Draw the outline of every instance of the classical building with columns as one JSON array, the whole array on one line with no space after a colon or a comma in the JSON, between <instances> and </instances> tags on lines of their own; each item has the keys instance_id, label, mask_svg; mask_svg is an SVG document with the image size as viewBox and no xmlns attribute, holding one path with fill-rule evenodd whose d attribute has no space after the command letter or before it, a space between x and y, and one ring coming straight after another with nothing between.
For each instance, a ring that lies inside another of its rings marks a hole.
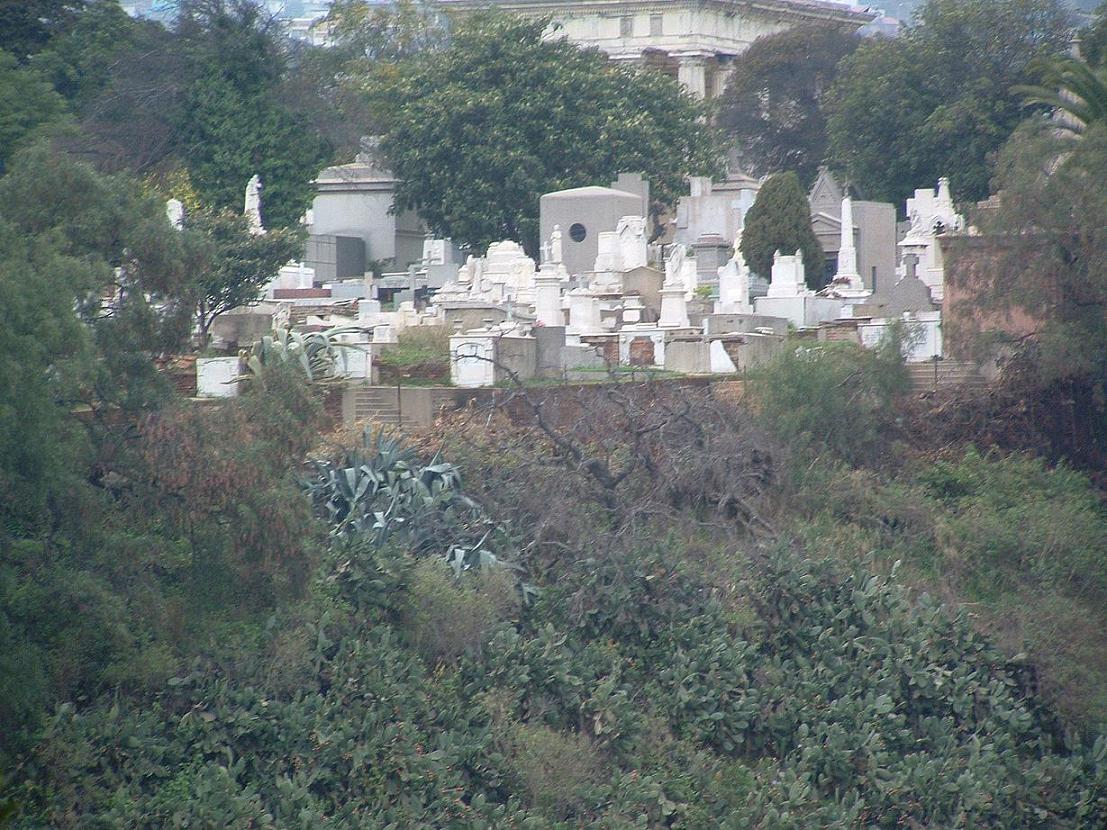
<instances>
[{"instance_id":1,"label":"classical building with columns","mask_svg":"<svg viewBox=\"0 0 1107 830\"><path fill-rule=\"evenodd\" d=\"M527 17L550 17L553 22L548 36L563 36L581 45L597 47L615 59L656 66L674 75L695 96L712 98L723 91L732 60L759 37L799 25L818 25L854 31L871 22L878 15L851 6L822 0L440 0L440 7L455 15L492 7Z\"/></svg>"}]
</instances>

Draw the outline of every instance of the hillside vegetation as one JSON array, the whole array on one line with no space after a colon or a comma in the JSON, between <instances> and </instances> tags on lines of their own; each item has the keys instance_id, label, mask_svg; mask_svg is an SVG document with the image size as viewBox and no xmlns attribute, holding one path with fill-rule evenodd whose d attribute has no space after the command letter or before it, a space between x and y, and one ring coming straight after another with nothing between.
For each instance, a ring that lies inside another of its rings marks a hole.
<instances>
[{"instance_id":1,"label":"hillside vegetation","mask_svg":"<svg viewBox=\"0 0 1107 830\"><path fill-rule=\"evenodd\" d=\"M838 346L790 354L752 385L740 410L704 391L624 384L587 393L574 416L519 425L494 412L460 418L410 447L372 434L283 486L314 511L316 532L304 528L303 581L239 607L223 605L213 581L207 608L181 609L190 633L150 630L138 607L128 612L165 661L143 672L128 662L72 696L56 680L40 722L10 757L7 791L17 827L857 827L1094 827L1107 819L1107 740L1101 735L1105 511L1081 474L1019 455L995 456L964 448L925 458L899 444L896 404L903 371L891 348L873 353ZM64 638L46 647L56 672L80 672L81 647ZM241 480L243 498L262 484L262 477Z\"/></svg>"}]
</instances>

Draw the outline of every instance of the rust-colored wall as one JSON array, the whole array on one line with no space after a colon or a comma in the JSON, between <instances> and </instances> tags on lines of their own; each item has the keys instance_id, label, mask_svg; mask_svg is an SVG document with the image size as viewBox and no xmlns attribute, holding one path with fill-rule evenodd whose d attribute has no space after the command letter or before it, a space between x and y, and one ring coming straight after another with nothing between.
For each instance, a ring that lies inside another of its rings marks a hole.
<instances>
[{"instance_id":1,"label":"rust-colored wall","mask_svg":"<svg viewBox=\"0 0 1107 830\"><path fill-rule=\"evenodd\" d=\"M947 357L962 360L973 360L977 334L987 331L1001 331L1013 337L1023 337L1036 331L1041 321L1028 311L1013 305L1008 311L1000 309L1004 285L1001 273L1001 242L990 237L940 237L945 268L945 283L942 309L943 351Z\"/></svg>"}]
</instances>

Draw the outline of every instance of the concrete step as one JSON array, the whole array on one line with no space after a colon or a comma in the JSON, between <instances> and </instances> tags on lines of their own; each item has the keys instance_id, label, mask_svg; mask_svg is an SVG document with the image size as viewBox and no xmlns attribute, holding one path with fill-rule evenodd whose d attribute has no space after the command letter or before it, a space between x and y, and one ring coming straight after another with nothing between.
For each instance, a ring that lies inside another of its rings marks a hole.
<instances>
[{"instance_id":1,"label":"concrete step","mask_svg":"<svg viewBox=\"0 0 1107 830\"><path fill-rule=\"evenodd\" d=\"M975 364L959 361L940 361L937 365L930 363L911 364L908 368L911 387L916 392L928 391L938 388L954 388L959 387L982 388L988 385Z\"/></svg>"}]
</instances>

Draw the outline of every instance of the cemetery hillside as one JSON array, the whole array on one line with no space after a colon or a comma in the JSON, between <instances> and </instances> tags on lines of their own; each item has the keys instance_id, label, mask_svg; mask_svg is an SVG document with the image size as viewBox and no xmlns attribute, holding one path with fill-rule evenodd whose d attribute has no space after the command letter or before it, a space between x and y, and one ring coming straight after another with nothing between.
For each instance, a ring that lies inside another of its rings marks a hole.
<instances>
[{"instance_id":1,"label":"cemetery hillside","mask_svg":"<svg viewBox=\"0 0 1107 830\"><path fill-rule=\"evenodd\" d=\"M0 4L0 563L0 828L535 828L890 828L1107 828L1107 8L1050 0L922 0L871 8L827 0L573 0L337 0L333 2L33 0Z\"/></svg>"}]
</instances>

